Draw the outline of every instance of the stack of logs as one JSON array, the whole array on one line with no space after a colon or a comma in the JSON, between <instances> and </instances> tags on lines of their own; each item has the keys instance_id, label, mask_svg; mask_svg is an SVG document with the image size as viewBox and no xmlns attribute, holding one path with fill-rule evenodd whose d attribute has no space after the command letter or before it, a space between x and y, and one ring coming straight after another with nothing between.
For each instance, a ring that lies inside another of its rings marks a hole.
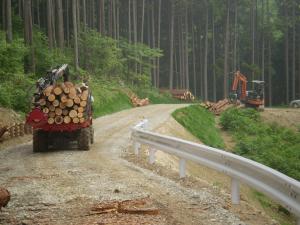
<instances>
[{"instance_id":1,"label":"stack of logs","mask_svg":"<svg viewBox=\"0 0 300 225\"><path fill-rule=\"evenodd\" d=\"M207 101L200 104L200 105L204 107L215 114L216 115L220 115L222 112L231 107L234 106L228 99L224 99L222 100L221 100L216 103L211 102Z\"/></svg>"},{"instance_id":2,"label":"stack of logs","mask_svg":"<svg viewBox=\"0 0 300 225\"><path fill-rule=\"evenodd\" d=\"M0 123L0 141L2 137L6 139L11 138L19 137L23 136L27 134L32 134L33 131L31 127L23 123L16 123L9 126L2 126Z\"/></svg>"},{"instance_id":3,"label":"stack of logs","mask_svg":"<svg viewBox=\"0 0 300 225\"><path fill-rule=\"evenodd\" d=\"M132 105L135 107L139 107L149 105L149 99L147 98L143 99L139 99L136 95L133 95L130 97Z\"/></svg>"},{"instance_id":4,"label":"stack of logs","mask_svg":"<svg viewBox=\"0 0 300 225\"><path fill-rule=\"evenodd\" d=\"M44 90L38 103L45 114L48 114L48 124L64 124L74 123L76 124L80 123L84 123L87 118L86 112L86 108L88 103L89 93L88 87L84 85L76 86L70 82L66 82L53 86L49 86Z\"/></svg>"},{"instance_id":5,"label":"stack of logs","mask_svg":"<svg viewBox=\"0 0 300 225\"><path fill-rule=\"evenodd\" d=\"M169 92L172 94L173 98L174 98L185 101L194 101L195 99L195 98L192 93L188 90L180 89L174 89Z\"/></svg>"}]
</instances>

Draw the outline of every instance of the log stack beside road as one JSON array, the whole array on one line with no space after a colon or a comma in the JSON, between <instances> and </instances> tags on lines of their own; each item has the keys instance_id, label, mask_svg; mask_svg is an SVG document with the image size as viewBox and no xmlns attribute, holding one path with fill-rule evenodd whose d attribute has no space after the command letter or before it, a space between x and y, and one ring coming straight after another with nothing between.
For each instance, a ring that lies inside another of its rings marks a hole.
<instances>
[{"instance_id":1,"label":"log stack beside road","mask_svg":"<svg viewBox=\"0 0 300 225\"><path fill-rule=\"evenodd\" d=\"M48 115L48 124L63 124L76 123L74 124L83 123L86 121L88 116L86 112L86 109L88 105L89 97L89 88L84 84L77 86L70 82L65 82L63 83L49 86L43 90L38 101L34 104L38 104L43 112Z\"/></svg>"}]
</instances>

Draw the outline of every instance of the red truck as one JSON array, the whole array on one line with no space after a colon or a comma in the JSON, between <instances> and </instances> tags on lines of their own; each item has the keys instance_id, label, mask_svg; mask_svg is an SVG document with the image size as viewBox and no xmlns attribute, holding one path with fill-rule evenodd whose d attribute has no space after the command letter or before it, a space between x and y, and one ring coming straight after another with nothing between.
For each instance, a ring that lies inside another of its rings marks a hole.
<instances>
[{"instance_id":1,"label":"red truck","mask_svg":"<svg viewBox=\"0 0 300 225\"><path fill-rule=\"evenodd\" d=\"M37 81L37 89L34 94L32 111L27 115L26 124L33 127L33 152L38 152L47 151L49 148L62 145L68 141L76 141L80 150L89 150L94 141L94 135L92 115L92 106L93 98L89 89L85 84L83 89L73 87L68 77L68 65L65 64L59 68L49 71L46 76ZM57 81L63 77L63 82L57 85ZM75 88L76 94L70 94ZM61 94L58 88L56 87L61 87Z\"/></svg>"}]
</instances>

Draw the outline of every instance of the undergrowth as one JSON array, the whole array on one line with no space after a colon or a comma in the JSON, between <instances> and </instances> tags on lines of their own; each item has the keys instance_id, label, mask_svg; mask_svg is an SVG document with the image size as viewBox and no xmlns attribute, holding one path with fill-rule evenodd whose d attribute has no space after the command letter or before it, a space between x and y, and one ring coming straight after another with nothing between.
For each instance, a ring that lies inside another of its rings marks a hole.
<instances>
[{"instance_id":1,"label":"undergrowth","mask_svg":"<svg viewBox=\"0 0 300 225\"><path fill-rule=\"evenodd\" d=\"M281 127L276 124L267 124L262 122L259 113L252 109L240 109L232 108L223 113L220 119L221 124L223 128L233 134L236 142L236 146L234 150L235 153L261 163L285 174L297 180L300 180L300 166L299 162L300 158L300 133L287 128Z\"/></svg>"},{"instance_id":2,"label":"undergrowth","mask_svg":"<svg viewBox=\"0 0 300 225\"><path fill-rule=\"evenodd\" d=\"M213 114L202 107L198 105L193 105L188 107L176 110L172 115L175 119L195 136L201 140L205 144L212 147L220 148L224 148L224 144L219 131L215 125L215 119Z\"/></svg>"}]
</instances>

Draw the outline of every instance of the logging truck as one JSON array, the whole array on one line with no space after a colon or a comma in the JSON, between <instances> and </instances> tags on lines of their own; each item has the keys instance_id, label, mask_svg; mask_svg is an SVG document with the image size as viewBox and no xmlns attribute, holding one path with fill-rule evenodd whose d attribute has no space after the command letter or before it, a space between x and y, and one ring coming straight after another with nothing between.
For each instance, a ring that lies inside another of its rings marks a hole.
<instances>
[{"instance_id":1,"label":"logging truck","mask_svg":"<svg viewBox=\"0 0 300 225\"><path fill-rule=\"evenodd\" d=\"M78 148L82 150L89 150L94 141L94 132L92 124L92 106L93 98L90 90L87 84L84 83L77 85L69 81L68 70L68 64L61 65L62 66L47 72L46 76L39 79L36 84L36 91L34 94L32 102L32 109L26 118L26 124L27 124L33 127L33 152L38 152L47 151L49 148L61 145L67 141L77 141ZM59 81L63 78L63 81Z\"/></svg>"}]
</instances>

